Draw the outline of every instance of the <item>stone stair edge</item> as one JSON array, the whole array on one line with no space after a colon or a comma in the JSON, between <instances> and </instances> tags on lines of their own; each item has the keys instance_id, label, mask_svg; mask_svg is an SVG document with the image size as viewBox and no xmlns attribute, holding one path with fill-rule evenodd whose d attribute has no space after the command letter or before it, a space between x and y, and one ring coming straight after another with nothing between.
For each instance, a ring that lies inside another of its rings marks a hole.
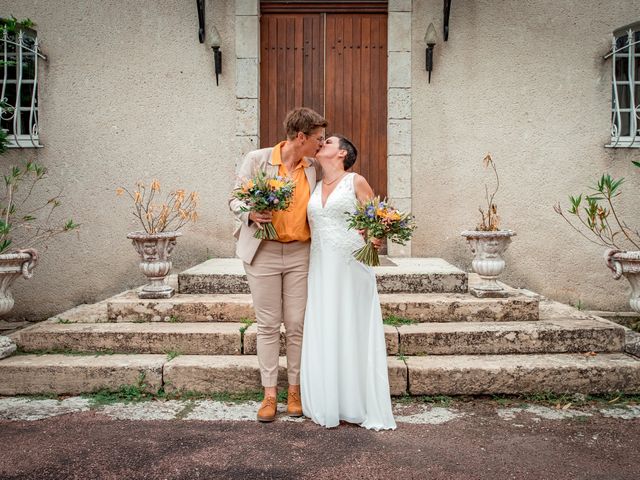
<instances>
[{"instance_id":1,"label":"stone stair edge","mask_svg":"<svg viewBox=\"0 0 640 480\"><path fill-rule=\"evenodd\" d=\"M572 354L516 355L468 355L387 357L393 395L409 394L416 395L438 393L430 387L425 390L424 382L436 378L441 382L443 378L454 385L450 389L458 389L472 378L475 370L480 377L507 379L516 372L523 384L524 392L536 391L531 385L527 386L526 376L533 372L541 375L550 372L557 377L567 371L570 378L577 383L577 391L594 389L594 393L620 386L621 375L630 375L629 391L640 392L640 359L621 353L594 355ZM183 355L170 359L163 355L120 355L92 356L70 356L58 354L44 355L21 355L0 361L0 384L5 384L7 379L3 377L8 367L19 368L21 363L34 358L45 359L46 365L55 367L55 361L65 360L70 369L78 367L89 358L103 370L109 370L109 363L114 364L118 360L126 360L135 367L128 372L131 379L136 366L151 369L155 368L156 377L145 379L150 388L170 387L169 389L179 390L175 383L171 387L171 371L179 378L181 369L193 369L190 374L205 380L218 377L225 370L227 375L238 376L233 369L237 367L250 367L253 380L249 382L254 389L260 385L255 383L258 377L256 356L204 355ZM584 376L585 366L594 367L600 371L592 380L601 384L589 386L589 377ZM515 365L495 370L495 362L503 362L516 360ZM443 387L441 394L474 394L474 392L450 391ZM280 357L281 368L286 368L286 357ZM4 388L1 395L17 395ZM609 380L604 375L610 371L616 375ZM245 378L241 383L242 388L247 386ZM499 388L518 388L509 385ZM492 385L485 388L491 391ZM158 369L160 382L158 386Z\"/></svg>"}]
</instances>

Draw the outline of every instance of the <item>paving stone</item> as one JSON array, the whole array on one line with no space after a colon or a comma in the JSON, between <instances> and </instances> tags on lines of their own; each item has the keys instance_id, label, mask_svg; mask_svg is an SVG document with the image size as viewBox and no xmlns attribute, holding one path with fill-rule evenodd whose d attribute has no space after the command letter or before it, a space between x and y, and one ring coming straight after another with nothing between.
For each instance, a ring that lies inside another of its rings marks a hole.
<instances>
[{"instance_id":1,"label":"paving stone","mask_svg":"<svg viewBox=\"0 0 640 480\"><path fill-rule=\"evenodd\" d=\"M32 421L39 420L59 415L88 411L90 408L90 400L79 397L72 397L61 400L51 399L37 399L18 397L0 398L0 418L15 421Z\"/></svg>"}]
</instances>

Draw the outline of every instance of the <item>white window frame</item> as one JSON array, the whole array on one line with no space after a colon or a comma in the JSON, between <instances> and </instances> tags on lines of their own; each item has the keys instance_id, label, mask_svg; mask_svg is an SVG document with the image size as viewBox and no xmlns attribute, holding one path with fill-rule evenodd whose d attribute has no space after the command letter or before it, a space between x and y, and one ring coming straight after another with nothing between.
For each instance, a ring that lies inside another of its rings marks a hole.
<instances>
[{"instance_id":1,"label":"white window frame","mask_svg":"<svg viewBox=\"0 0 640 480\"><path fill-rule=\"evenodd\" d=\"M45 60L48 58L39 50L39 41L36 33L32 31L26 32L21 29L16 32L11 32L5 27L0 30L0 59L15 61L15 79L8 76L9 65L0 66L0 76L2 83L0 94L0 98L11 106L11 110L0 110L3 120L12 122L13 130L8 132L8 148L39 148L43 147L39 140L38 107L38 68L39 59ZM25 78L23 67L23 59L25 55L33 55L34 71L33 78ZM26 105L21 105L21 90L23 85L33 85L30 104ZM7 85L16 84L15 98L10 99L5 96ZM21 121L24 115L29 117L29 132L21 132ZM9 44L15 46L15 58L9 58L7 48ZM25 36L33 39L33 48L25 43Z\"/></svg>"}]
</instances>

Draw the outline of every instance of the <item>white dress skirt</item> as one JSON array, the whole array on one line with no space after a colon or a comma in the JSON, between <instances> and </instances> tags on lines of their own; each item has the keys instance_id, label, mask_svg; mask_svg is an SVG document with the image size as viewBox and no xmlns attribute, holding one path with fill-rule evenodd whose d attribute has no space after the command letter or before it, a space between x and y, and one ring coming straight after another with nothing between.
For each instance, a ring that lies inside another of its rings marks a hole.
<instances>
[{"instance_id":1,"label":"white dress skirt","mask_svg":"<svg viewBox=\"0 0 640 480\"><path fill-rule=\"evenodd\" d=\"M354 185L355 173L349 173L342 178L327 200L326 205L322 207L322 181L318 184L311 196L307 211L312 234L308 284L308 294L304 325L301 367L301 396L304 415L323 426L334 427L342 420L376 430L397 428L392 413L388 376L386 347L380 306L374 271L353 258L353 252L365 244L356 230L348 230L346 212L353 212L356 199Z\"/></svg>"}]
</instances>

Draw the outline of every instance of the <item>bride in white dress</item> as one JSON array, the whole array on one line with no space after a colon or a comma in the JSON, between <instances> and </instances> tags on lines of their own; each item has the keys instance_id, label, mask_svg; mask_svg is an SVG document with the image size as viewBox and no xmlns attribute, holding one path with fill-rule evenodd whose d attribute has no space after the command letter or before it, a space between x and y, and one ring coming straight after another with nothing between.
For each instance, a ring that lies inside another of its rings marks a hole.
<instances>
[{"instance_id":1,"label":"bride in white dress","mask_svg":"<svg viewBox=\"0 0 640 480\"><path fill-rule=\"evenodd\" d=\"M353 252L364 245L364 240L357 231L348 229L346 213L353 211L356 199L363 201L373 197L373 191L365 179L358 174L345 172L355 163L357 151L348 139L340 136L330 136L316 157L323 169L323 177L311 195L307 211L312 236L308 283L308 294L304 325L301 366L301 396L304 415L323 426L334 427L342 420L377 430L396 428L391 405L388 377L386 347L375 274L371 268L354 259Z\"/></svg>"}]
</instances>

